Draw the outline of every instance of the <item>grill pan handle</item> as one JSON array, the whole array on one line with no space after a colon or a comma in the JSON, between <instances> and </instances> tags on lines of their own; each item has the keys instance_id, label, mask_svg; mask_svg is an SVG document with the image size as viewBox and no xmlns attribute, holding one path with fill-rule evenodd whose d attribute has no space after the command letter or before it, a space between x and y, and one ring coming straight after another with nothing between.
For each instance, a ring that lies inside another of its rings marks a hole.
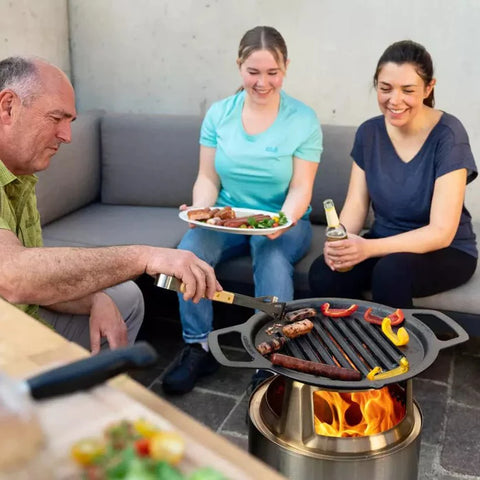
<instances>
[{"instance_id":1,"label":"grill pan handle","mask_svg":"<svg viewBox=\"0 0 480 480\"><path fill-rule=\"evenodd\" d=\"M146 342L138 342L133 345L112 350L102 351L96 355L81 359L73 362L39 374L27 380L28 388L33 398L42 399L71 393L81 390L91 388L114 376L132 369L139 369L153 366L159 359L157 353L151 345Z\"/></svg>"},{"instance_id":2,"label":"grill pan handle","mask_svg":"<svg viewBox=\"0 0 480 480\"><path fill-rule=\"evenodd\" d=\"M422 309L413 309L409 310L404 310L404 312L407 312L414 316L420 314L431 315L442 321L454 331L458 335L452 339L444 340L440 340L435 336L438 343L438 348L443 349L451 347L464 342L468 341L469 337L466 331L456 322L451 318L445 314L441 312L436 310Z\"/></svg>"},{"instance_id":3,"label":"grill pan handle","mask_svg":"<svg viewBox=\"0 0 480 480\"><path fill-rule=\"evenodd\" d=\"M228 359L224 354L220 346L218 338L222 335L228 333L238 333L242 336L244 333L245 324L241 324L239 325L216 330L209 333L208 340L210 351L218 362L225 366L237 368L242 367L249 368L264 369L269 368L270 370L273 365L262 356L258 359L258 351L251 352L242 338L242 343L246 351L252 357L252 361L237 361Z\"/></svg>"}]
</instances>

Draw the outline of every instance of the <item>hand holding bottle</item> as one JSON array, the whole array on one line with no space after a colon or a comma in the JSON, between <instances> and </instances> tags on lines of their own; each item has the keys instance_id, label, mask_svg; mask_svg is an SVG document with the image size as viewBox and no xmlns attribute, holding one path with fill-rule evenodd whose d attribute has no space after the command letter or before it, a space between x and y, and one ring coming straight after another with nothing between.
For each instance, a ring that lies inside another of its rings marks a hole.
<instances>
[{"instance_id":1,"label":"hand holding bottle","mask_svg":"<svg viewBox=\"0 0 480 480\"><path fill-rule=\"evenodd\" d=\"M326 241L324 245L324 258L327 265L333 270L344 272L349 270L357 264L370 257L367 250L368 241L362 237L353 234L349 234L348 238L334 242Z\"/></svg>"},{"instance_id":2,"label":"hand holding bottle","mask_svg":"<svg viewBox=\"0 0 480 480\"><path fill-rule=\"evenodd\" d=\"M348 238L347 232L344 226L340 222L332 199L328 199L323 202L327 221L326 240L324 250L324 255L326 263L332 270L336 270L340 272L345 272L351 269L353 266L346 266L341 257L346 245L344 241ZM336 243L334 247L329 249L328 244L332 242ZM331 252L328 250L334 250Z\"/></svg>"}]
</instances>

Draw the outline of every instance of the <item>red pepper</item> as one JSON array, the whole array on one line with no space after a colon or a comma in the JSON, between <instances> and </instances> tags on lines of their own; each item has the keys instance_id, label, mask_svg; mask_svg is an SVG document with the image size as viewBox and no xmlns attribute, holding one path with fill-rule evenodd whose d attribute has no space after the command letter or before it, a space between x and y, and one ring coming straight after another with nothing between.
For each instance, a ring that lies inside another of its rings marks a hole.
<instances>
[{"instance_id":1,"label":"red pepper","mask_svg":"<svg viewBox=\"0 0 480 480\"><path fill-rule=\"evenodd\" d=\"M403 322L404 318L404 314L402 310L400 309L398 309L389 315L388 316L388 317L391 321L391 325L394 326L398 325Z\"/></svg>"},{"instance_id":2,"label":"red pepper","mask_svg":"<svg viewBox=\"0 0 480 480\"><path fill-rule=\"evenodd\" d=\"M134 444L135 450L138 456L143 457L149 456L150 452L150 442L148 438L141 438L137 440L136 440Z\"/></svg>"},{"instance_id":3,"label":"red pepper","mask_svg":"<svg viewBox=\"0 0 480 480\"><path fill-rule=\"evenodd\" d=\"M329 303L325 303L321 305L321 311L324 316L326 316L334 318L346 317L351 315L352 314L358 309L358 305L354 304L353 304L349 307L345 309L331 309Z\"/></svg>"},{"instance_id":4,"label":"red pepper","mask_svg":"<svg viewBox=\"0 0 480 480\"><path fill-rule=\"evenodd\" d=\"M391 326L396 326L403 322L404 316L402 309L397 309L392 313L387 316L391 322ZM378 325L382 325L383 317L375 316L377 315L372 314L372 308L368 308L364 314L364 318L367 322Z\"/></svg>"}]
</instances>

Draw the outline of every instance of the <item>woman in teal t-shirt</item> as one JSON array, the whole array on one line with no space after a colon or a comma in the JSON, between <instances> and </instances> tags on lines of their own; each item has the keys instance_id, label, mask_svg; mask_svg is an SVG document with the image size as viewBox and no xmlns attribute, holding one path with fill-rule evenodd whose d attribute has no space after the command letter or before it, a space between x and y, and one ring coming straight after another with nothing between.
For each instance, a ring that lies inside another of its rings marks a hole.
<instances>
[{"instance_id":1,"label":"woman in teal t-shirt","mask_svg":"<svg viewBox=\"0 0 480 480\"><path fill-rule=\"evenodd\" d=\"M281 301L293 300L293 267L307 252L311 241L310 206L313 184L322 149L322 135L318 119L312 109L282 91L282 85L288 63L287 50L284 40L278 31L271 27L257 27L245 33L240 43L237 62L242 80L242 88L238 93L213 104L206 115L201 128L199 172L193 188L193 207L227 206L284 212L288 219L293 221L294 227L264 236L239 235L198 228L188 230L178 248L192 251L213 266L226 259L250 253L252 257L256 296L276 295ZM197 305L184 301L180 294L179 299L184 341L186 345L178 359L163 378L163 390L172 393L185 393L193 388L198 377L214 372L219 365L208 351L207 338L212 328L213 312L210 300L203 300Z\"/></svg>"}]
</instances>

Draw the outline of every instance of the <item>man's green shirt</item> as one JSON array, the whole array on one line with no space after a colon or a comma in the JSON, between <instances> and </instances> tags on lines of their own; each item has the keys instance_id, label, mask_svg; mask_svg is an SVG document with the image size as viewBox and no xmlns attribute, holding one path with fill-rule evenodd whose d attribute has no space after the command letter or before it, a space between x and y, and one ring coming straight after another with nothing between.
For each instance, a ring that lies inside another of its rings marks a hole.
<instances>
[{"instance_id":1,"label":"man's green shirt","mask_svg":"<svg viewBox=\"0 0 480 480\"><path fill-rule=\"evenodd\" d=\"M38 178L34 175L24 175L16 176L9 171L0 159L0 229L6 229L11 230L25 247L39 247L43 246L40 217L37 207L35 188ZM17 304L16 306L35 318L39 318L38 313L38 305Z\"/></svg>"}]
</instances>

